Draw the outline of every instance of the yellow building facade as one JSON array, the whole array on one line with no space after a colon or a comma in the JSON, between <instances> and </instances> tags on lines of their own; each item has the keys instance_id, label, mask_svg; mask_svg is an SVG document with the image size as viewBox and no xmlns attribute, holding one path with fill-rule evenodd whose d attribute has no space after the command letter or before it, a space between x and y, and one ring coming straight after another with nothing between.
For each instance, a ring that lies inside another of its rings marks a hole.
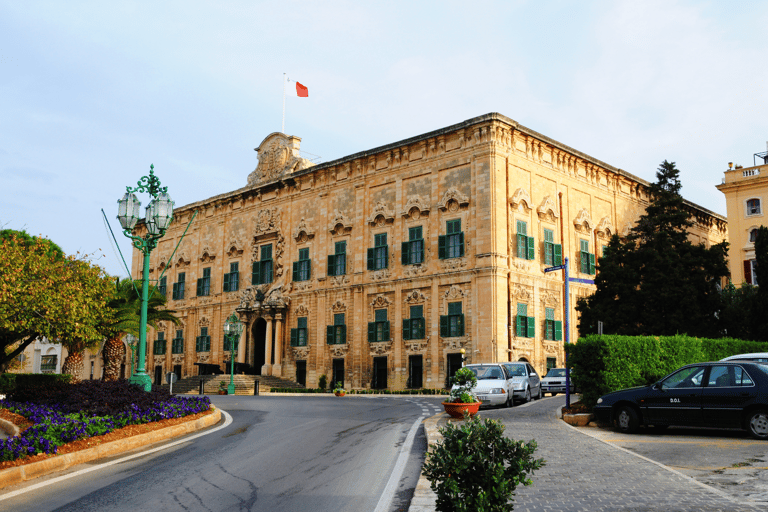
<instances>
[{"instance_id":1,"label":"yellow building facade","mask_svg":"<svg viewBox=\"0 0 768 512\"><path fill-rule=\"evenodd\" d=\"M184 323L149 333L148 374L158 376L172 370L183 376L196 375L203 364L221 364L230 357L223 335L223 321L234 311L246 325L236 358L256 373L280 376L316 387L321 374L350 388L440 388L461 363L461 349L467 363L528 360L541 372L564 363L563 341L567 328L573 341L577 338L575 310L571 326L564 326L564 273L543 271L570 258L572 309L578 297L592 294L595 267L611 235L626 233L647 206L649 183L525 127L510 118L492 113L412 138L315 165L300 156L300 139L277 132L267 136L257 149L258 166L240 189L175 209L174 223L151 256L151 276L168 296L168 307L177 311ZM687 202L695 223L690 238L710 245L728 238L725 218ZM133 252L133 275L140 278L141 256ZM173 253L192 216L196 215L178 249Z\"/></svg>"},{"instance_id":2,"label":"yellow building facade","mask_svg":"<svg viewBox=\"0 0 768 512\"><path fill-rule=\"evenodd\" d=\"M745 168L737 166L726 171L722 183L716 187L726 196L727 216L729 227L729 266L732 282L738 287L743 283L757 284L757 274L755 270L755 238L759 226L768 226L765 210L768 199L768 152L755 154L754 166ZM763 161L758 164L758 159Z\"/></svg>"}]
</instances>

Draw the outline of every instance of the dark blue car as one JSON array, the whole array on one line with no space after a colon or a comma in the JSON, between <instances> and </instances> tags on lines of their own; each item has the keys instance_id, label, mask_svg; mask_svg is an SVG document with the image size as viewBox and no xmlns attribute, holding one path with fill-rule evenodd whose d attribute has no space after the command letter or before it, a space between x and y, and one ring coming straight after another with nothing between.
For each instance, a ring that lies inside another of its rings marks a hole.
<instances>
[{"instance_id":1,"label":"dark blue car","mask_svg":"<svg viewBox=\"0 0 768 512\"><path fill-rule=\"evenodd\" d=\"M768 365L745 361L735 362L720 361L692 364L681 368L650 386L622 390L605 395L599 399L594 411L596 418L604 423L615 424L621 430L628 433L634 432L642 425L663 428L671 425L680 426L696 426L746 429L755 439L768 439Z\"/></svg>"}]
</instances>

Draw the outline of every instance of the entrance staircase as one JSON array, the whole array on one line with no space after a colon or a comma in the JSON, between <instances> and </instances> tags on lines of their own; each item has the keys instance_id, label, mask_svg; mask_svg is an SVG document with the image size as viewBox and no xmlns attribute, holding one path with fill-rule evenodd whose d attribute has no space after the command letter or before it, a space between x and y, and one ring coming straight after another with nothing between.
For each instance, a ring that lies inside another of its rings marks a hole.
<instances>
[{"instance_id":1,"label":"entrance staircase","mask_svg":"<svg viewBox=\"0 0 768 512\"><path fill-rule=\"evenodd\" d=\"M235 395L254 395L254 386L259 385L259 394L271 391L270 388L304 388L297 382L273 376L245 375L234 375ZM200 386L200 381L204 382L204 394L217 394L219 390L219 382L224 381L226 389L230 381L230 375L219 374L217 375L211 375L193 376L182 379L173 384L173 394L199 394ZM171 387L167 384L162 384L159 388L167 390Z\"/></svg>"}]
</instances>

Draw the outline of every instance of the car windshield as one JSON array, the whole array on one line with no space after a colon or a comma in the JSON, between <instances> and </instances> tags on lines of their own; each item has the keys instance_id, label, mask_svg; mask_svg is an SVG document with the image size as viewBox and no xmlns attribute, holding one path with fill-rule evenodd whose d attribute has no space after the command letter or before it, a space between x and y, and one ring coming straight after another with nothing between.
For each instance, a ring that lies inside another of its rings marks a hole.
<instances>
[{"instance_id":1,"label":"car windshield","mask_svg":"<svg viewBox=\"0 0 768 512\"><path fill-rule=\"evenodd\" d=\"M501 368L494 366L489 366L487 367L470 367L470 370L476 375L478 379L503 379Z\"/></svg>"},{"instance_id":2,"label":"car windshield","mask_svg":"<svg viewBox=\"0 0 768 512\"><path fill-rule=\"evenodd\" d=\"M510 375L514 377L517 376L525 376L527 375L526 371L526 367L523 365L506 365L506 367Z\"/></svg>"},{"instance_id":3,"label":"car windshield","mask_svg":"<svg viewBox=\"0 0 768 512\"><path fill-rule=\"evenodd\" d=\"M565 377L566 375L566 370L564 369L550 369L546 375L545 377Z\"/></svg>"},{"instance_id":4,"label":"car windshield","mask_svg":"<svg viewBox=\"0 0 768 512\"><path fill-rule=\"evenodd\" d=\"M756 365L761 371L767 374L768 374L768 364L766 364L760 363Z\"/></svg>"}]
</instances>

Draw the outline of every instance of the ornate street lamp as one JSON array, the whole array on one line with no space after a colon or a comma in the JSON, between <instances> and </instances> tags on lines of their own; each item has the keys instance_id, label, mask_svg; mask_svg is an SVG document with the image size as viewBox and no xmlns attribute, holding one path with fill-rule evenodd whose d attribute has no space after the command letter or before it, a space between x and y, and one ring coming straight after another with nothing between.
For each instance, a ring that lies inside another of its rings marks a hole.
<instances>
[{"instance_id":1,"label":"ornate street lamp","mask_svg":"<svg viewBox=\"0 0 768 512\"><path fill-rule=\"evenodd\" d=\"M237 348L243 329L243 324L239 319L236 313L233 312L224 324L224 335L230 345L230 358L231 368L230 381L227 394L230 395L235 395L235 387L233 379L234 373L234 361L237 352Z\"/></svg>"},{"instance_id":2,"label":"ornate street lamp","mask_svg":"<svg viewBox=\"0 0 768 512\"><path fill-rule=\"evenodd\" d=\"M163 236L173 220L173 208L174 204L167 192L167 187L160 187L160 181L154 174L154 166L150 165L150 175L142 177L137 183L137 188L126 187L126 193L118 203L118 219L124 231L125 236L131 239L134 247L144 254L143 264L140 326L138 345L138 361L130 379L132 383L140 385L147 391L151 390L152 380L150 376L146 374L146 341L147 309L149 290L149 269L150 253L156 246L159 239ZM146 209L145 221L148 233L143 237L133 235L133 230L139 218L141 204L136 197L135 192L149 193L152 199Z\"/></svg>"}]
</instances>

